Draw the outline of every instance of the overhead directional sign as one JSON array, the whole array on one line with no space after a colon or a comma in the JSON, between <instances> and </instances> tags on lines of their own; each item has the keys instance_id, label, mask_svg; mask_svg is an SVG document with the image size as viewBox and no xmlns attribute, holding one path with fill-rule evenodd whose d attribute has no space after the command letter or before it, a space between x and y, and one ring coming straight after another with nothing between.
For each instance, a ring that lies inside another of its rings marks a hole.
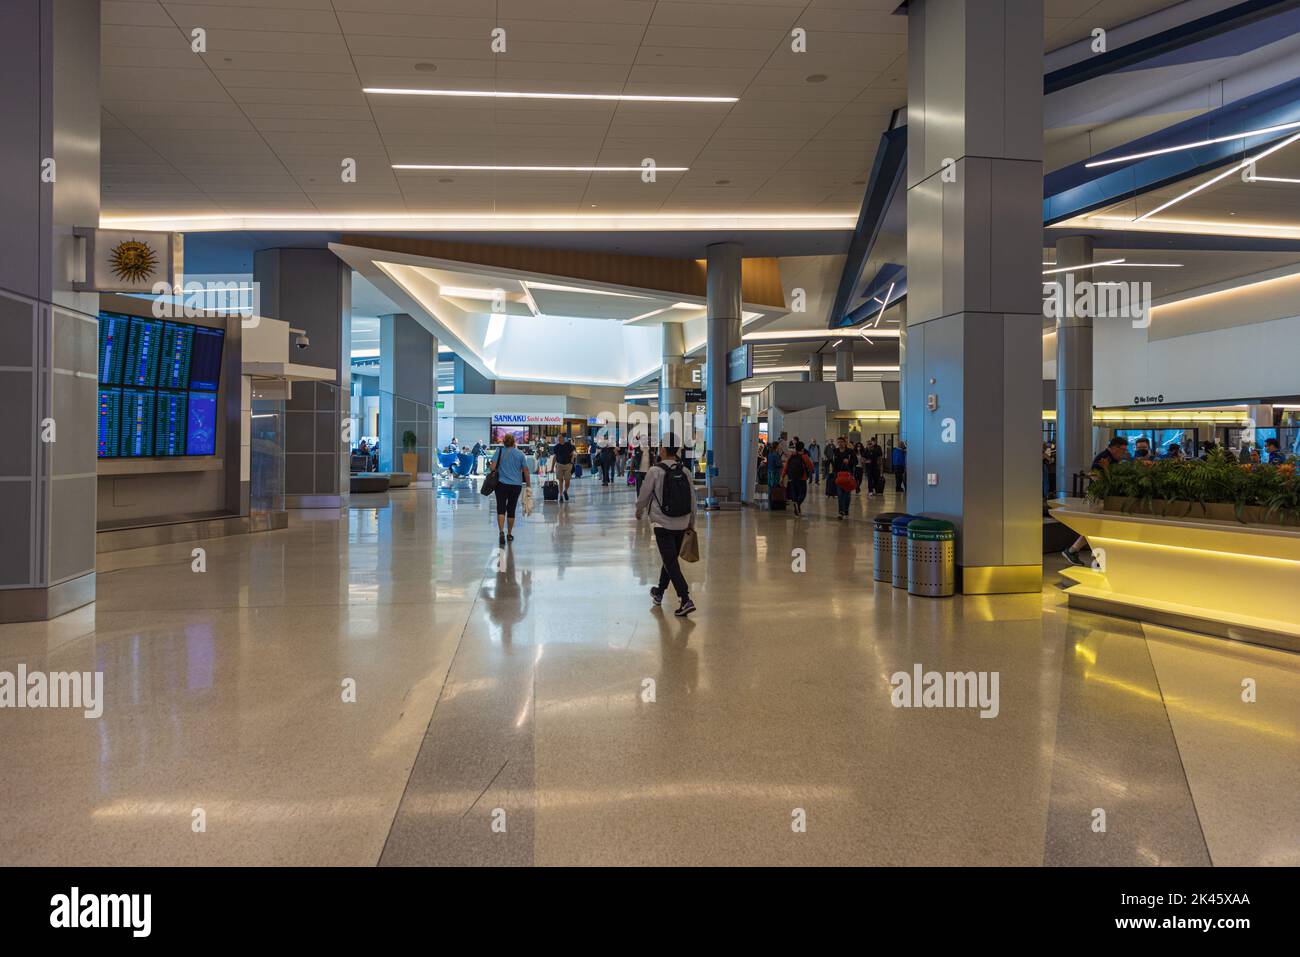
<instances>
[{"instance_id":1,"label":"overhead directional sign","mask_svg":"<svg viewBox=\"0 0 1300 957\"><path fill-rule=\"evenodd\" d=\"M727 353L727 383L731 384L753 378L753 355L752 344L743 344Z\"/></svg>"}]
</instances>

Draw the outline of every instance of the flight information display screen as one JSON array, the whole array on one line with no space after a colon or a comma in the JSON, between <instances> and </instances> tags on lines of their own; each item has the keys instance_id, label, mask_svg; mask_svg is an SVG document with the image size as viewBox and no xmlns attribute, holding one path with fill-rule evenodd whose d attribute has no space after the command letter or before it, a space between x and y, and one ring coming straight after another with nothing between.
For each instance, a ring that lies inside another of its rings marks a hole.
<instances>
[{"instance_id":1,"label":"flight information display screen","mask_svg":"<svg viewBox=\"0 0 1300 957\"><path fill-rule=\"evenodd\" d=\"M224 349L224 330L171 321L104 312L99 315L99 342L98 457L103 458L215 455L217 442L217 400Z\"/></svg>"}]
</instances>

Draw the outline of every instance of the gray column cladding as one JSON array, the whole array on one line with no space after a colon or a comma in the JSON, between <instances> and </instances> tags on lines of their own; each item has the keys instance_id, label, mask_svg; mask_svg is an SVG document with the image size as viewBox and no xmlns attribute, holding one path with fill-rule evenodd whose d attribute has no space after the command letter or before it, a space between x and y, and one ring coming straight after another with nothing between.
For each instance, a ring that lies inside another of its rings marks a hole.
<instances>
[{"instance_id":1,"label":"gray column cladding","mask_svg":"<svg viewBox=\"0 0 1300 957\"><path fill-rule=\"evenodd\" d=\"M0 621L48 619L94 600L96 504L97 295L72 291L73 228L99 222L100 80L100 4L91 0L7 0L0 4L0 111L5 129L0 141L0 346L0 402L14 431L0 470ZM42 179L43 163L53 159L53 178Z\"/></svg>"},{"instance_id":2,"label":"gray column cladding","mask_svg":"<svg viewBox=\"0 0 1300 957\"><path fill-rule=\"evenodd\" d=\"M659 434L674 433L682 443L690 444L694 438L691 434L693 417L686 416L686 393L684 389L668 387L670 367L684 365L684 329L681 323L665 323L661 325L662 347L662 360L658 403L659 425Z\"/></svg>"},{"instance_id":3,"label":"gray column cladding","mask_svg":"<svg viewBox=\"0 0 1300 957\"><path fill-rule=\"evenodd\" d=\"M835 359L836 373L835 378L837 382L850 382L854 380L855 367L852 340L846 337L835 350Z\"/></svg>"},{"instance_id":4,"label":"gray column cladding","mask_svg":"<svg viewBox=\"0 0 1300 957\"><path fill-rule=\"evenodd\" d=\"M335 375L330 381L294 383L292 398L285 403L285 494L288 507L336 507L347 492L349 464L342 422L350 413L350 362L351 270L329 250L281 248L256 251L254 259L254 280L261 284L262 313L306 331L311 345L291 355L293 362L332 369Z\"/></svg>"},{"instance_id":5,"label":"gray column cladding","mask_svg":"<svg viewBox=\"0 0 1300 957\"><path fill-rule=\"evenodd\" d=\"M824 375L824 357L822 353L816 352L809 355L808 368L809 379L815 382L819 382L823 381Z\"/></svg>"},{"instance_id":6,"label":"gray column cladding","mask_svg":"<svg viewBox=\"0 0 1300 957\"><path fill-rule=\"evenodd\" d=\"M909 449L907 510L954 521L958 527L958 559L965 591L1037 591L1041 586L1041 248L1043 9L1039 0L915 0L909 7L908 302L903 414Z\"/></svg>"},{"instance_id":7,"label":"gray column cladding","mask_svg":"<svg viewBox=\"0 0 1300 957\"><path fill-rule=\"evenodd\" d=\"M711 493L715 485L725 486L733 495L740 491L740 449L741 383L726 384L727 352L741 344L742 289L741 284L741 246L737 243L718 243L707 246L706 309L706 353L707 375L706 420L708 454L712 459L707 486Z\"/></svg>"},{"instance_id":8,"label":"gray column cladding","mask_svg":"<svg viewBox=\"0 0 1300 957\"><path fill-rule=\"evenodd\" d=\"M1073 474L1090 468L1094 452L1092 420L1093 396L1093 318L1070 315L1057 320L1056 331L1057 362L1056 367L1056 474L1058 495L1070 495ZM1092 237L1063 237L1056 245L1056 267L1083 265L1095 261ZM1073 273L1076 281L1092 281L1091 271ZM1067 273L1055 273L1050 278L1063 283Z\"/></svg>"},{"instance_id":9,"label":"gray column cladding","mask_svg":"<svg viewBox=\"0 0 1300 957\"><path fill-rule=\"evenodd\" d=\"M408 313L380 316L380 470L385 471L404 471L402 439L407 430L416 434L417 473L431 473L432 456L436 442L433 401L436 394L437 342L432 334Z\"/></svg>"}]
</instances>

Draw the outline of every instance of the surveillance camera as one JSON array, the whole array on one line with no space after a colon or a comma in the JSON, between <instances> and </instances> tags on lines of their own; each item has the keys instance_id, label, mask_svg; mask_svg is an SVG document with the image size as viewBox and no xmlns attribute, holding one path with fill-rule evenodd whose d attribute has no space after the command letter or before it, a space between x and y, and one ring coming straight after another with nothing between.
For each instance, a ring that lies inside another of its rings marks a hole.
<instances>
[{"instance_id":1,"label":"surveillance camera","mask_svg":"<svg viewBox=\"0 0 1300 957\"><path fill-rule=\"evenodd\" d=\"M311 344L308 337L305 333L297 335L295 340L295 344L298 349L305 349Z\"/></svg>"}]
</instances>

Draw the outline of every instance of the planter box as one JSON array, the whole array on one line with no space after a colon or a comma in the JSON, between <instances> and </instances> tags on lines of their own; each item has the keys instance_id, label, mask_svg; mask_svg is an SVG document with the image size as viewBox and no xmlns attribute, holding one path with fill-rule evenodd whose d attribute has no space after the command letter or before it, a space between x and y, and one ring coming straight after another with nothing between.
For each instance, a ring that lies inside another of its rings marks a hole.
<instances>
[{"instance_id":1,"label":"planter box","mask_svg":"<svg viewBox=\"0 0 1300 957\"><path fill-rule=\"evenodd\" d=\"M1147 515L1178 520L1195 520L1204 519L1233 522L1239 524L1278 527L1300 528L1300 521L1286 519L1276 512L1271 519L1266 517L1268 509L1262 506L1246 506L1242 513L1242 519L1238 519L1234 504L1210 503L1203 506L1198 503L1179 501L1153 500L1149 508L1132 498L1120 497L1107 497L1104 501L1104 512L1138 515Z\"/></svg>"},{"instance_id":2,"label":"planter box","mask_svg":"<svg viewBox=\"0 0 1300 957\"><path fill-rule=\"evenodd\" d=\"M1093 569L1066 568L1061 574L1075 584L1066 591L1070 605L1300 652L1300 607L1291 599L1300 578L1300 528L1240 523L1234 518L1171 518L1120 512L1124 499L1115 499L1116 510L1085 510L1066 506L1053 510L1053 517L1087 538L1098 560Z\"/></svg>"}]
</instances>

